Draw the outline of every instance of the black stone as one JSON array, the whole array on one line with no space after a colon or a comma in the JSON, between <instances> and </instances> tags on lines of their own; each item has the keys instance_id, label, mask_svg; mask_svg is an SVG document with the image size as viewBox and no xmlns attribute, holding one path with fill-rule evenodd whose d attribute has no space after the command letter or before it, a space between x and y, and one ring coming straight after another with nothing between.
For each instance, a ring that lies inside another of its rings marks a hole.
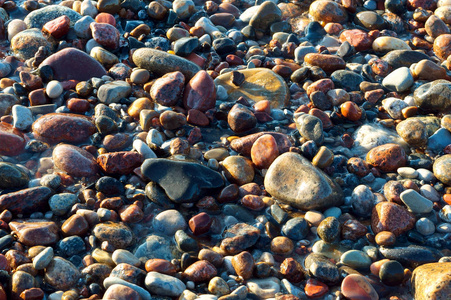
<instances>
[{"instance_id":1,"label":"black stone","mask_svg":"<svg viewBox=\"0 0 451 300\"><path fill-rule=\"evenodd\" d=\"M381 247L379 250L383 257L390 259L395 260L399 262L403 265L407 267L415 268L421 265L438 261L443 255L437 250L432 248L414 245L411 245L407 247L403 247L387 248Z\"/></svg>"}]
</instances>

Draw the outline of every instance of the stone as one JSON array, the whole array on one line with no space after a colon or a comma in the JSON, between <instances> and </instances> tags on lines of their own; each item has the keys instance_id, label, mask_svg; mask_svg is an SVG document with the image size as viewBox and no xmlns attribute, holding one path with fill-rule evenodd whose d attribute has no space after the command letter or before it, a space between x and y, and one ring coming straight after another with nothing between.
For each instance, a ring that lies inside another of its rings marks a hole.
<instances>
[{"instance_id":1,"label":"stone","mask_svg":"<svg viewBox=\"0 0 451 300\"><path fill-rule=\"evenodd\" d=\"M328 286L320 281L311 278L307 280L304 290L307 297L312 298L320 297L326 294L329 290Z\"/></svg>"},{"instance_id":2,"label":"stone","mask_svg":"<svg viewBox=\"0 0 451 300\"><path fill-rule=\"evenodd\" d=\"M321 222L317 228L317 233L320 238L324 241L328 243L332 243L333 242L339 237L340 233L340 224L337 218L333 217L328 217L321 221Z\"/></svg>"},{"instance_id":3,"label":"stone","mask_svg":"<svg viewBox=\"0 0 451 300\"><path fill-rule=\"evenodd\" d=\"M279 154L283 153L288 151L292 144L291 143L285 134L274 132L260 132L258 133L252 134L244 137L235 139L231 141L230 146L233 150L246 156L251 156L251 151L253 145L257 139L265 134L272 135L275 139L278 148Z\"/></svg>"},{"instance_id":4,"label":"stone","mask_svg":"<svg viewBox=\"0 0 451 300\"><path fill-rule=\"evenodd\" d=\"M93 39L99 44L105 47L113 50L119 47L119 43L120 35L119 31L113 26L109 24L92 22L90 25L91 30Z\"/></svg>"},{"instance_id":5,"label":"stone","mask_svg":"<svg viewBox=\"0 0 451 300\"><path fill-rule=\"evenodd\" d=\"M183 276L188 280L192 281L195 283L200 283L209 281L211 279L217 275L217 271L216 267L209 262L204 260L200 260L192 264L183 272Z\"/></svg>"},{"instance_id":6,"label":"stone","mask_svg":"<svg viewBox=\"0 0 451 300\"><path fill-rule=\"evenodd\" d=\"M27 172L22 168L18 166L11 163L5 162L0 162L0 189L11 189L23 187L27 184L29 180L29 176Z\"/></svg>"},{"instance_id":7,"label":"stone","mask_svg":"<svg viewBox=\"0 0 451 300\"><path fill-rule=\"evenodd\" d=\"M216 99L216 89L215 84L213 80L205 70L201 70L189 81L185 88L183 96L183 103L185 108L190 109L196 109L204 112L210 109L215 107Z\"/></svg>"},{"instance_id":8,"label":"stone","mask_svg":"<svg viewBox=\"0 0 451 300\"><path fill-rule=\"evenodd\" d=\"M19 103L19 100L15 95L11 94L3 93L1 94L0 95L0 116L2 116L10 113L13 106L14 105Z\"/></svg>"},{"instance_id":9,"label":"stone","mask_svg":"<svg viewBox=\"0 0 451 300\"><path fill-rule=\"evenodd\" d=\"M141 170L144 176L154 182L155 182L164 189L168 197L176 203L189 202L196 200L205 190L218 188L224 185L223 180L220 174L206 167L199 164L190 162L174 161L166 159L156 158L152 159L146 159L142 165ZM178 178L175 183L174 178ZM160 172L165 169L164 173Z\"/></svg>"},{"instance_id":10,"label":"stone","mask_svg":"<svg viewBox=\"0 0 451 300\"><path fill-rule=\"evenodd\" d=\"M57 39L59 39L63 37L63 36L67 34L70 28L70 20L68 16L64 15L62 16L57 18L44 24L42 31L48 34Z\"/></svg>"},{"instance_id":11,"label":"stone","mask_svg":"<svg viewBox=\"0 0 451 300\"><path fill-rule=\"evenodd\" d=\"M0 155L4 155L13 156L19 155L25 148L26 142L21 131L15 128L10 124L5 123L0 121Z\"/></svg>"},{"instance_id":12,"label":"stone","mask_svg":"<svg viewBox=\"0 0 451 300\"><path fill-rule=\"evenodd\" d=\"M336 265L330 261L327 257L320 254L314 253L310 253L305 259L304 264L309 273L319 280L329 283L335 283L339 282L340 278L339 271Z\"/></svg>"},{"instance_id":13,"label":"stone","mask_svg":"<svg viewBox=\"0 0 451 300\"><path fill-rule=\"evenodd\" d=\"M221 249L225 251L230 254L236 254L244 250L253 246L257 241L260 235L260 230L252 226L245 223L238 223L228 228L224 233L224 238L221 243Z\"/></svg>"},{"instance_id":14,"label":"stone","mask_svg":"<svg viewBox=\"0 0 451 300\"><path fill-rule=\"evenodd\" d=\"M325 54L311 53L307 53L304 58L304 62L312 66L316 66L320 68L325 72L327 73L331 73L337 70L345 69L346 64L344 60L340 57L335 55ZM322 2L322 0L318 1L315 2ZM334 2L330 2L328 3L332 3Z\"/></svg>"},{"instance_id":15,"label":"stone","mask_svg":"<svg viewBox=\"0 0 451 300\"><path fill-rule=\"evenodd\" d=\"M164 259L150 259L145 263L145 268L147 272L156 272L172 276L176 274L177 270L173 264L168 261Z\"/></svg>"},{"instance_id":16,"label":"stone","mask_svg":"<svg viewBox=\"0 0 451 300\"><path fill-rule=\"evenodd\" d=\"M76 177L87 177L94 176L98 170L98 166L95 159L92 154L78 147L72 145L66 144L58 144L53 151L52 157L54 161L55 166L66 173Z\"/></svg>"},{"instance_id":17,"label":"stone","mask_svg":"<svg viewBox=\"0 0 451 300\"><path fill-rule=\"evenodd\" d=\"M60 194L53 195L49 200L49 206L52 211L55 215L61 216L65 215L74 204L77 203L78 199L76 195L75 194L67 193L58 193Z\"/></svg>"},{"instance_id":18,"label":"stone","mask_svg":"<svg viewBox=\"0 0 451 300\"><path fill-rule=\"evenodd\" d=\"M257 120L253 112L245 106L241 104L237 103L231 109L228 114L227 120L229 125L232 130L237 133L241 133L246 132L253 129L257 125Z\"/></svg>"},{"instance_id":19,"label":"stone","mask_svg":"<svg viewBox=\"0 0 451 300\"><path fill-rule=\"evenodd\" d=\"M421 120L413 118L409 118L402 121L396 126L396 130L399 135L410 145L416 147L423 147L427 144L428 140L428 136L425 124Z\"/></svg>"},{"instance_id":20,"label":"stone","mask_svg":"<svg viewBox=\"0 0 451 300\"><path fill-rule=\"evenodd\" d=\"M46 268L53 258L54 256L54 252L52 247L47 247L36 256L33 259L33 267L37 270L42 270Z\"/></svg>"},{"instance_id":21,"label":"stone","mask_svg":"<svg viewBox=\"0 0 451 300\"><path fill-rule=\"evenodd\" d=\"M343 89L349 92L350 91L358 91L360 90L359 85L360 87L361 82L363 82L363 77L360 75L352 71L344 70L337 70L332 73L330 78L333 82L335 87Z\"/></svg>"},{"instance_id":22,"label":"stone","mask_svg":"<svg viewBox=\"0 0 451 300\"><path fill-rule=\"evenodd\" d=\"M215 277L211 279L208 285L208 291L213 294L217 296L222 296L226 295L230 293L230 289L225 280L220 277Z\"/></svg>"},{"instance_id":23,"label":"stone","mask_svg":"<svg viewBox=\"0 0 451 300\"><path fill-rule=\"evenodd\" d=\"M146 300L152 300L150 293L143 288L137 285L116 277L111 277L111 276L106 278L103 282L103 286L108 290L108 288L114 285L119 285L128 287L139 294L140 298L137 299ZM130 298L126 298L127 300Z\"/></svg>"},{"instance_id":24,"label":"stone","mask_svg":"<svg viewBox=\"0 0 451 300\"><path fill-rule=\"evenodd\" d=\"M370 257L364 252L359 250L350 250L343 253L340 258L340 262L354 269L369 269L370 266L372 262Z\"/></svg>"},{"instance_id":25,"label":"stone","mask_svg":"<svg viewBox=\"0 0 451 300\"><path fill-rule=\"evenodd\" d=\"M382 57L382 60L386 62L394 69L402 67L410 67L412 64L417 63L424 59L429 60L429 57L425 54L421 52L412 50L392 50Z\"/></svg>"},{"instance_id":26,"label":"stone","mask_svg":"<svg viewBox=\"0 0 451 300\"><path fill-rule=\"evenodd\" d=\"M99 78L106 75L106 71L100 63L86 53L75 48L65 48L48 57L41 63L39 67L48 66L52 68L55 80L62 81L70 80L72 79L80 81L87 81L93 77L97 77Z\"/></svg>"},{"instance_id":27,"label":"stone","mask_svg":"<svg viewBox=\"0 0 451 300\"><path fill-rule=\"evenodd\" d=\"M97 96L102 103L108 105L112 103L116 103L120 101L120 99L125 98L129 96L132 90L130 84L124 81L118 80L102 85L97 92Z\"/></svg>"},{"instance_id":28,"label":"stone","mask_svg":"<svg viewBox=\"0 0 451 300\"><path fill-rule=\"evenodd\" d=\"M385 144L376 147L369 151L366 158L367 163L371 165L380 169L381 171L386 172L396 171L400 167L406 166L407 161L407 157L405 152L403 148L396 144Z\"/></svg>"},{"instance_id":29,"label":"stone","mask_svg":"<svg viewBox=\"0 0 451 300\"><path fill-rule=\"evenodd\" d=\"M349 30L345 30L341 33L339 38L342 42L347 41L350 45L354 47L356 51L364 51L370 49L372 45L372 40L366 32L362 30L358 29L353 29Z\"/></svg>"},{"instance_id":30,"label":"stone","mask_svg":"<svg viewBox=\"0 0 451 300\"><path fill-rule=\"evenodd\" d=\"M9 223L11 230L15 232L18 236L18 240L25 245L29 246L44 245L50 245L55 244L59 237L58 235L59 227L53 222L44 220L34 219L29 219L25 220L16 220Z\"/></svg>"},{"instance_id":31,"label":"stone","mask_svg":"<svg viewBox=\"0 0 451 300\"><path fill-rule=\"evenodd\" d=\"M414 76L418 78L418 79L432 81L440 79L447 79L446 71L444 68L437 64L429 60L425 59L423 60L422 60L416 64L413 70Z\"/></svg>"},{"instance_id":32,"label":"stone","mask_svg":"<svg viewBox=\"0 0 451 300\"><path fill-rule=\"evenodd\" d=\"M382 82L382 85L388 89L392 91L399 92L404 92L408 90L413 84L414 83L414 79L408 67L402 67L395 70L386 76Z\"/></svg>"},{"instance_id":33,"label":"stone","mask_svg":"<svg viewBox=\"0 0 451 300\"><path fill-rule=\"evenodd\" d=\"M29 13L24 20L28 28L37 28L41 30L45 23L55 19L64 15L69 17L71 26L77 21L81 18L81 15L75 11L67 7L60 5L49 5L39 9L35 10Z\"/></svg>"},{"instance_id":34,"label":"stone","mask_svg":"<svg viewBox=\"0 0 451 300\"><path fill-rule=\"evenodd\" d=\"M64 259L60 257L55 257L49 264L46 269L45 278L46 282L55 288L61 290L65 290L69 289L75 285L78 280L81 276L80 272L78 270L71 262Z\"/></svg>"},{"instance_id":35,"label":"stone","mask_svg":"<svg viewBox=\"0 0 451 300\"><path fill-rule=\"evenodd\" d=\"M448 97L450 96L451 88L451 82L444 80L436 80L422 85L415 90L414 95L415 104L422 110L426 112L434 112L445 111L451 107L451 102Z\"/></svg>"},{"instance_id":36,"label":"stone","mask_svg":"<svg viewBox=\"0 0 451 300\"><path fill-rule=\"evenodd\" d=\"M414 245L410 245L406 247L398 247L390 248L380 247L379 250L382 256L388 259L395 260L402 264L404 266L410 268L415 268L422 265L438 261L443 255L436 249L422 246Z\"/></svg>"},{"instance_id":37,"label":"stone","mask_svg":"<svg viewBox=\"0 0 451 300\"><path fill-rule=\"evenodd\" d=\"M184 230L187 226L187 224L183 216L176 210L166 210L156 215L153 221L153 226L155 230L162 233L170 236L174 235L176 231L180 230Z\"/></svg>"},{"instance_id":38,"label":"stone","mask_svg":"<svg viewBox=\"0 0 451 300\"><path fill-rule=\"evenodd\" d=\"M5 209L9 210L12 214L30 214L37 211L43 211L47 205L47 201L53 193L51 189L47 187L34 187L24 189L14 192L4 194L0 196L0 209L4 210Z\"/></svg>"},{"instance_id":39,"label":"stone","mask_svg":"<svg viewBox=\"0 0 451 300\"><path fill-rule=\"evenodd\" d=\"M224 87L227 92L228 97L227 98L228 101L234 101L241 97L252 100L254 102L271 99L271 107L275 108L288 106L289 94L288 87L282 77L270 70L265 68L255 68L251 69L239 70L238 72L242 73L245 77L245 81L239 86L234 85L231 80L232 76L232 72L225 73L217 77L214 81L215 85Z\"/></svg>"},{"instance_id":40,"label":"stone","mask_svg":"<svg viewBox=\"0 0 451 300\"><path fill-rule=\"evenodd\" d=\"M11 48L14 52L15 56L19 59L23 61L34 57L35 53L37 52L40 47L44 47L45 51L50 52L52 48L51 44L47 41L40 31L36 29L28 29L23 31L22 31L14 36L11 41Z\"/></svg>"},{"instance_id":41,"label":"stone","mask_svg":"<svg viewBox=\"0 0 451 300\"><path fill-rule=\"evenodd\" d=\"M185 81L185 76L179 71L168 73L157 79L153 84L150 91L150 95L153 100L160 104L164 106L175 106L178 102L183 92Z\"/></svg>"},{"instance_id":42,"label":"stone","mask_svg":"<svg viewBox=\"0 0 451 300\"><path fill-rule=\"evenodd\" d=\"M323 125L321 120L317 117L307 114L302 114L296 118L295 123L296 123L296 127L303 138L307 139L306 140L315 142L316 145L320 145L323 143L324 139Z\"/></svg>"},{"instance_id":43,"label":"stone","mask_svg":"<svg viewBox=\"0 0 451 300\"><path fill-rule=\"evenodd\" d=\"M443 34L439 36L434 40L433 49L434 53L440 58L445 61L447 58L451 53L451 34Z\"/></svg>"},{"instance_id":44,"label":"stone","mask_svg":"<svg viewBox=\"0 0 451 300\"><path fill-rule=\"evenodd\" d=\"M407 44L407 43L402 40L401 39L389 36L384 36L376 38L373 42L372 47L374 51L381 53L386 53L395 50L411 50L411 49Z\"/></svg>"},{"instance_id":45,"label":"stone","mask_svg":"<svg viewBox=\"0 0 451 300\"><path fill-rule=\"evenodd\" d=\"M130 287L119 284L114 284L110 286L109 286L107 290L105 291L104 298L106 299L127 300L140 300L141 298L138 292L137 292L131 288Z\"/></svg>"},{"instance_id":46,"label":"stone","mask_svg":"<svg viewBox=\"0 0 451 300\"><path fill-rule=\"evenodd\" d=\"M385 262L381 267L379 271L379 276L382 282L387 285L390 286L395 286L399 285L403 282L404 278L404 268L399 262L392 260Z\"/></svg>"},{"instance_id":47,"label":"stone","mask_svg":"<svg viewBox=\"0 0 451 300\"><path fill-rule=\"evenodd\" d=\"M180 71L189 80L200 70L199 66L185 59L175 55L169 54L165 52L149 48L142 48L137 50L133 54L133 62L139 67L147 70L159 76L163 75L170 72Z\"/></svg>"},{"instance_id":48,"label":"stone","mask_svg":"<svg viewBox=\"0 0 451 300\"><path fill-rule=\"evenodd\" d=\"M128 151L122 151L118 152L114 152L110 153L102 154L97 157L97 163L104 172L108 174L128 174L132 172L136 168L140 166L143 160L142 155L136 152Z\"/></svg>"},{"instance_id":49,"label":"stone","mask_svg":"<svg viewBox=\"0 0 451 300\"><path fill-rule=\"evenodd\" d=\"M290 152L280 155L271 165L265 177L264 184L267 191L274 197L294 207L304 210L318 209L322 210L332 206L338 206L343 202L341 188L320 170L316 168L306 159L299 154ZM304 186L309 186L308 190L303 189Z\"/></svg>"},{"instance_id":50,"label":"stone","mask_svg":"<svg viewBox=\"0 0 451 300\"><path fill-rule=\"evenodd\" d=\"M253 273L254 265L254 260L252 256L249 252L245 251L244 251L232 257L232 265L237 275L242 277L242 278L246 280L251 278Z\"/></svg>"},{"instance_id":51,"label":"stone","mask_svg":"<svg viewBox=\"0 0 451 300\"><path fill-rule=\"evenodd\" d=\"M351 274L346 276L342 282L341 287L341 291L345 297L352 299L359 299L378 300L379 297L376 291L369 281L363 276L358 274Z\"/></svg>"},{"instance_id":52,"label":"stone","mask_svg":"<svg viewBox=\"0 0 451 300\"><path fill-rule=\"evenodd\" d=\"M185 284L181 280L171 276L154 272L149 272L146 276L145 281L145 285L147 290L148 290L153 294L155 294L160 296L179 297L186 288Z\"/></svg>"},{"instance_id":53,"label":"stone","mask_svg":"<svg viewBox=\"0 0 451 300\"><path fill-rule=\"evenodd\" d=\"M425 214L431 212L433 208L433 202L426 198L422 196L416 191L412 189L408 189L401 193L400 197L403 203L407 206L408 210L415 214Z\"/></svg>"},{"instance_id":54,"label":"stone","mask_svg":"<svg viewBox=\"0 0 451 300\"><path fill-rule=\"evenodd\" d=\"M239 185L243 185L252 182L255 174L252 164L250 160L244 157L240 156L228 156L223 160L222 165L226 178L230 181Z\"/></svg>"},{"instance_id":55,"label":"stone","mask_svg":"<svg viewBox=\"0 0 451 300\"><path fill-rule=\"evenodd\" d=\"M252 161L257 168L262 169L268 169L272 162L278 157L279 153L278 147L275 139L272 135L266 134L260 137L256 140L252 146L251 151L251 155Z\"/></svg>"},{"instance_id":56,"label":"stone","mask_svg":"<svg viewBox=\"0 0 451 300\"><path fill-rule=\"evenodd\" d=\"M108 222L104 223L101 223L95 226L93 230L93 234L101 241L107 241L112 244L116 248L120 249L127 248L131 243L133 238L133 234L129 227L121 223Z\"/></svg>"},{"instance_id":57,"label":"stone","mask_svg":"<svg viewBox=\"0 0 451 300\"><path fill-rule=\"evenodd\" d=\"M451 158L451 154L446 154L436 159L433 165L433 172L436 178L440 180L442 182L447 185L451 185L451 175L450 170Z\"/></svg>"},{"instance_id":58,"label":"stone","mask_svg":"<svg viewBox=\"0 0 451 300\"><path fill-rule=\"evenodd\" d=\"M11 293L12 299L20 299L19 296L20 295L25 291L29 289L37 287L38 285L34 277L30 274L26 272L18 270L13 275L11 279ZM5 294L5 299L7 299L6 296Z\"/></svg>"},{"instance_id":59,"label":"stone","mask_svg":"<svg viewBox=\"0 0 451 300\"><path fill-rule=\"evenodd\" d=\"M86 219L82 216L76 214L71 216L61 225L61 229L64 235L67 236L75 236L73 235L83 236L87 233L89 229L89 225Z\"/></svg>"},{"instance_id":60,"label":"stone","mask_svg":"<svg viewBox=\"0 0 451 300\"><path fill-rule=\"evenodd\" d=\"M280 292L280 280L275 277L267 277L269 278L261 279L252 279L247 281L246 285L250 293L254 294L260 299L274 298L276 293Z\"/></svg>"},{"instance_id":61,"label":"stone","mask_svg":"<svg viewBox=\"0 0 451 300\"><path fill-rule=\"evenodd\" d=\"M451 294L451 287L450 283L451 279L450 268L451 264L450 262L442 263L435 263L425 264L415 269L411 277L412 291L413 296L418 300L435 299L445 299Z\"/></svg>"},{"instance_id":62,"label":"stone","mask_svg":"<svg viewBox=\"0 0 451 300\"><path fill-rule=\"evenodd\" d=\"M249 21L249 25L256 29L264 32L269 30L269 28L273 23L281 21L282 12L281 11L274 2L269 1L265 1L260 5L255 13Z\"/></svg>"},{"instance_id":63,"label":"stone","mask_svg":"<svg viewBox=\"0 0 451 300\"><path fill-rule=\"evenodd\" d=\"M382 231L388 231L393 232L397 236L402 234L413 228L415 221L415 217L403 207L395 203L391 202L379 202L373 209L371 219L371 226L374 233L376 234Z\"/></svg>"},{"instance_id":64,"label":"stone","mask_svg":"<svg viewBox=\"0 0 451 300\"><path fill-rule=\"evenodd\" d=\"M330 1L324 0L320 0L312 3L309 8L309 13L315 21L329 23L345 23L348 19L348 15L344 7L337 3Z\"/></svg>"}]
</instances>

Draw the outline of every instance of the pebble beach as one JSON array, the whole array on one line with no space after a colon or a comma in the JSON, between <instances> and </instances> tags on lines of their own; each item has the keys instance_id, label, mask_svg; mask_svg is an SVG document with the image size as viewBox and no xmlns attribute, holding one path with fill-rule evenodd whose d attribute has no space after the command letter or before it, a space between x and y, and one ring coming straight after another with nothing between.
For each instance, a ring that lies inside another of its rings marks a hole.
<instances>
[{"instance_id":1,"label":"pebble beach","mask_svg":"<svg viewBox=\"0 0 451 300\"><path fill-rule=\"evenodd\" d=\"M208 0L82 0L0 0L0 300L260 300L451 300L451 0Z\"/></svg>"}]
</instances>

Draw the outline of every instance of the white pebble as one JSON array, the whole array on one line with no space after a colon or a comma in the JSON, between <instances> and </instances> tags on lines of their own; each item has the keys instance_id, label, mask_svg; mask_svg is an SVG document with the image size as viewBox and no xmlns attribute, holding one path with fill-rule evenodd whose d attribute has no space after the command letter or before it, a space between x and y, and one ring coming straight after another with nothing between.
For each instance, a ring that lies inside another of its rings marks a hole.
<instances>
[{"instance_id":1,"label":"white pebble","mask_svg":"<svg viewBox=\"0 0 451 300\"><path fill-rule=\"evenodd\" d=\"M46 87L46 91L47 95L51 98L56 98L60 96L63 92L63 87L59 81L53 80L48 83Z\"/></svg>"},{"instance_id":2,"label":"white pebble","mask_svg":"<svg viewBox=\"0 0 451 300\"><path fill-rule=\"evenodd\" d=\"M418 177L419 174L418 173L416 170L410 167L401 167L397 169L398 174L405 178L413 179Z\"/></svg>"}]
</instances>

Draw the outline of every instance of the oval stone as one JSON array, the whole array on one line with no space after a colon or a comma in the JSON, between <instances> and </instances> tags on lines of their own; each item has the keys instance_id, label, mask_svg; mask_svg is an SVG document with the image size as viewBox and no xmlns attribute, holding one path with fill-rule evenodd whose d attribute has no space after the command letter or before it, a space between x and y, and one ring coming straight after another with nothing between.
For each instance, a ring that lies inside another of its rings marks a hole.
<instances>
[{"instance_id":1,"label":"oval stone","mask_svg":"<svg viewBox=\"0 0 451 300\"><path fill-rule=\"evenodd\" d=\"M89 177L94 175L97 173L98 167L95 158L87 151L75 146L67 144L61 144L56 146L53 152L52 156L55 166L70 175L77 177Z\"/></svg>"}]
</instances>

